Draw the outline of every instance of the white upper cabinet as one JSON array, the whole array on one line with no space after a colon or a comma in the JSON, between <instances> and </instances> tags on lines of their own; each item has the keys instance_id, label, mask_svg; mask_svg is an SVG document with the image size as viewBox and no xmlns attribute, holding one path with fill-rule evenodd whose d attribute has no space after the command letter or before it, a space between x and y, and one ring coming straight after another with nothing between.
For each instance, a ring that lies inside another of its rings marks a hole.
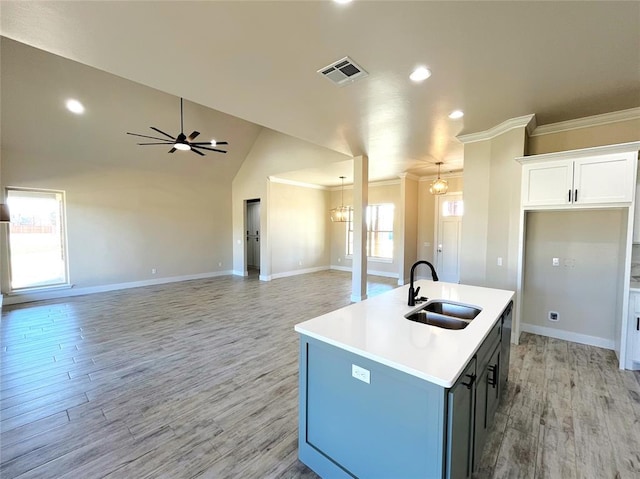
<instances>
[{"instance_id":1,"label":"white upper cabinet","mask_svg":"<svg viewBox=\"0 0 640 479\"><path fill-rule=\"evenodd\" d=\"M550 161L542 163L524 165L523 170L522 201L524 206L545 206L570 204L569 192L573 187L573 162L564 160L559 161Z\"/></svg>"},{"instance_id":2,"label":"white upper cabinet","mask_svg":"<svg viewBox=\"0 0 640 479\"><path fill-rule=\"evenodd\" d=\"M616 153L588 155L589 150L585 150L585 156L577 157L573 151L570 158L562 159L560 154L531 156L518 159L523 163L522 178L522 207L527 208L570 208L617 204L627 204L632 202L635 192L637 151Z\"/></svg>"}]
</instances>

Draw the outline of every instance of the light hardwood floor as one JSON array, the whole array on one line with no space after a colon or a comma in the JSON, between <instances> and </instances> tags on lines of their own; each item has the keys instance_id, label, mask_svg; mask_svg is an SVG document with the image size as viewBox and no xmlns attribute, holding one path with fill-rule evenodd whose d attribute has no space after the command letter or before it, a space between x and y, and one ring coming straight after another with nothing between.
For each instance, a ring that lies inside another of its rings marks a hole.
<instances>
[{"instance_id":1,"label":"light hardwood floor","mask_svg":"<svg viewBox=\"0 0 640 479\"><path fill-rule=\"evenodd\" d=\"M297 460L297 377L298 344L294 324L349 304L350 275L333 271L262 282L254 278L226 277L104 293L4 308L1 321L0 453L2 478L276 478L316 478L315 474ZM617 369L613 352L527 334L512 352L510 386L483 456L478 477L640 478L640 375ZM370 296L392 288L397 280L370 277Z\"/></svg>"}]
</instances>

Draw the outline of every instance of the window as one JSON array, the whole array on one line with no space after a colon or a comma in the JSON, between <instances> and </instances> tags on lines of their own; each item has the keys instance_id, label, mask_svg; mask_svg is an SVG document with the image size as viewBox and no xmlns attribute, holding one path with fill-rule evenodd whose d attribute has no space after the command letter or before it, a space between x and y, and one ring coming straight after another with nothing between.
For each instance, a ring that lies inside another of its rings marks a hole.
<instances>
[{"instance_id":1,"label":"window","mask_svg":"<svg viewBox=\"0 0 640 479\"><path fill-rule=\"evenodd\" d=\"M67 270L64 216L64 192L41 190L28 190L8 188L7 193L7 202L9 206L11 217L9 232L10 270L11 290L67 285Z\"/></svg>"},{"instance_id":2,"label":"window","mask_svg":"<svg viewBox=\"0 0 640 479\"><path fill-rule=\"evenodd\" d=\"M441 213L442 217L452 217L463 216L464 208L463 204L463 200L446 200L441 202L442 208Z\"/></svg>"},{"instance_id":3,"label":"window","mask_svg":"<svg viewBox=\"0 0 640 479\"><path fill-rule=\"evenodd\" d=\"M393 236L394 204L381 204L379 205L369 205L366 210L366 222L367 226L366 241L367 257L393 260ZM349 214L349 218L347 230L347 255L353 255L353 210L351 209Z\"/></svg>"}]
</instances>

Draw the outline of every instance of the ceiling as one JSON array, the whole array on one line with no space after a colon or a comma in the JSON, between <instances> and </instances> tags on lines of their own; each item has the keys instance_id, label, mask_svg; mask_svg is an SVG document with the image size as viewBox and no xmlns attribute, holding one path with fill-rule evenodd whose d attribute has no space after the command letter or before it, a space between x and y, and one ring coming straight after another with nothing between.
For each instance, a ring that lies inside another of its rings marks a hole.
<instances>
[{"instance_id":1,"label":"ceiling","mask_svg":"<svg viewBox=\"0 0 640 479\"><path fill-rule=\"evenodd\" d=\"M357 0L345 5L327 1L276 1L46 2L1 1L0 34L13 39L274 130L320 145L349 156L369 155L371 180L394 178L403 172L421 176L435 174L437 161L445 162L443 172L463 168L463 147L455 136L486 130L512 118L534 113L540 125L640 106L640 2L545 2L373 1ZM348 55L370 74L365 78L338 88L316 71ZM334 170L294 175L295 179L335 186L345 166L341 161ZM420 64L432 70L432 76L421 84L411 82L407 76ZM447 115L454 109L465 110L464 118L452 121Z\"/></svg>"}]
</instances>

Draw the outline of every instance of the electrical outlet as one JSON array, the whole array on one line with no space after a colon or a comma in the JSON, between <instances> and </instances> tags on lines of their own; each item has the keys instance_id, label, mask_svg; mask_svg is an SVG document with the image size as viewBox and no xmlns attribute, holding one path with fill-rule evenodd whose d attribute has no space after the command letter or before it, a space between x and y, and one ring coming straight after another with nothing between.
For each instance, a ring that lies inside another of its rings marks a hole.
<instances>
[{"instance_id":1,"label":"electrical outlet","mask_svg":"<svg viewBox=\"0 0 640 479\"><path fill-rule=\"evenodd\" d=\"M553 258L552 259L552 266L556 267L560 265L560 259L556 257L555 257Z\"/></svg>"},{"instance_id":2,"label":"electrical outlet","mask_svg":"<svg viewBox=\"0 0 640 479\"><path fill-rule=\"evenodd\" d=\"M156 274L157 272L156 268L152 268L151 270L151 274Z\"/></svg>"},{"instance_id":3,"label":"electrical outlet","mask_svg":"<svg viewBox=\"0 0 640 479\"><path fill-rule=\"evenodd\" d=\"M218 262L218 266L221 267L222 266L222 262Z\"/></svg>"},{"instance_id":4,"label":"electrical outlet","mask_svg":"<svg viewBox=\"0 0 640 479\"><path fill-rule=\"evenodd\" d=\"M370 384L370 371L354 364L352 364L352 376L357 379L368 384Z\"/></svg>"},{"instance_id":5,"label":"electrical outlet","mask_svg":"<svg viewBox=\"0 0 640 479\"><path fill-rule=\"evenodd\" d=\"M554 322L560 321L559 320L559 313L554 311L549 311L548 316L548 320Z\"/></svg>"}]
</instances>

